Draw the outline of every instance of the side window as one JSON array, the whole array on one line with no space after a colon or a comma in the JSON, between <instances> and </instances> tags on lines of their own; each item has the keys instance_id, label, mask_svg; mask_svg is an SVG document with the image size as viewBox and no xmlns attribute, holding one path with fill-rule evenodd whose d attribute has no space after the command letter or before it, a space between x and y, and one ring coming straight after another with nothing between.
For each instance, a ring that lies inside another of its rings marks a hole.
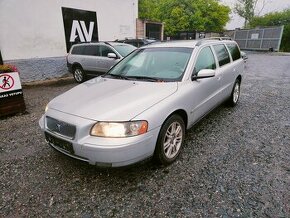
<instances>
[{"instance_id":1,"label":"side window","mask_svg":"<svg viewBox=\"0 0 290 218\"><path fill-rule=\"evenodd\" d=\"M109 53L115 53L112 49L107 46L102 45L100 46L101 50L101 56L106 57L107 57Z\"/></svg>"},{"instance_id":2,"label":"side window","mask_svg":"<svg viewBox=\"0 0 290 218\"><path fill-rule=\"evenodd\" d=\"M225 46L223 45L215 45L213 46L219 62L219 66L222 66L228 63L230 63L230 57L228 52Z\"/></svg>"},{"instance_id":3,"label":"side window","mask_svg":"<svg viewBox=\"0 0 290 218\"><path fill-rule=\"evenodd\" d=\"M204 47L200 52L197 58L195 66L195 71L197 74L200 70L205 69L216 69L216 64L214 56L212 51L210 47Z\"/></svg>"},{"instance_id":4,"label":"side window","mask_svg":"<svg viewBox=\"0 0 290 218\"><path fill-rule=\"evenodd\" d=\"M71 54L79 55L82 55L83 54L84 46L76 46L72 49Z\"/></svg>"},{"instance_id":5,"label":"side window","mask_svg":"<svg viewBox=\"0 0 290 218\"><path fill-rule=\"evenodd\" d=\"M227 44L227 46L231 54L233 61L240 59L241 57L240 51L237 45L235 44Z\"/></svg>"},{"instance_id":6,"label":"side window","mask_svg":"<svg viewBox=\"0 0 290 218\"><path fill-rule=\"evenodd\" d=\"M84 55L93 56L100 56L99 46L97 45L86 45L84 49Z\"/></svg>"}]
</instances>

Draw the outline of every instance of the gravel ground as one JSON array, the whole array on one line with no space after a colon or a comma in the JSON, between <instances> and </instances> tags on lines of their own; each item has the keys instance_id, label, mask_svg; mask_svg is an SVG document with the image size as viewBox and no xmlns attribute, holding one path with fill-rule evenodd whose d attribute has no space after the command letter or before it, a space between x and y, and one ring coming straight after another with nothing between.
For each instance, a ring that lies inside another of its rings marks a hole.
<instances>
[{"instance_id":1,"label":"gravel ground","mask_svg":"<svg viewBox=\"0 0 290 218\"><path fill-rule=\"evenodd\" d=\"M139 164L128 168L114 169L102 169L71 159L52 150L45 142L38 125L38 121L48 101L59 94L75 86L73 82L62 84L29 87L24 89L28 113L0 120L1 139L0 144L0 189L2 193L0 201L0 217L38 216L93 217L282 217L290 217L290 56L281 56L265 54L250 54L246 68L247 72L243 82L241 100L236 108L219 107L188 132L182 154L177 162L165 168L157 167L150 162Z\"/></svg>"}]
</instances>

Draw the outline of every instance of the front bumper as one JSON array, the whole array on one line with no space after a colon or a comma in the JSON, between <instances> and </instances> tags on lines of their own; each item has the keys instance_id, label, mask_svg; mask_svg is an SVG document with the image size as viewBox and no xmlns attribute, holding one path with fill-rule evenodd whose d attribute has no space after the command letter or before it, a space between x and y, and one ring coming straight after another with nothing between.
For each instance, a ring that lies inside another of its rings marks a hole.
<instances>
[{"instance_id":1,"label":"front bumper","mask_svg":"<svg viewBox=\"0 0 290 218\"><path fill-rule=\"evenodd\" d=\"M91 128L95 123L95 121L85 119L53 110L48 110L47 115L52 116L57 119L70 123L77 126L76 135L75 139L69 139L49 131L45 126L45 115L39 120L39 124L43 131L48 133L56 138L72 144L73 149L73 153L70 153L58 146L50 142L48 142L52 147L60 152L77 159L88 162L89 164L108 167L117 167L129 165L143 160L153 155L160 128L157 128L142 135L133 137L123 138L106 138L90 136L89 133Z\"/></svg>"}]
</instances>

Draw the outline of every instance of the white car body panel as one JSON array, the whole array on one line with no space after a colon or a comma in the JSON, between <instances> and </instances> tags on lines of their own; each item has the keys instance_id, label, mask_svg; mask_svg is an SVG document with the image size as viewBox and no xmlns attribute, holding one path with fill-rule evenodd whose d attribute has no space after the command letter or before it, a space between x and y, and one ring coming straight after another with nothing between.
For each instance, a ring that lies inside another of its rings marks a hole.
<instances>
[{"instance_id":1,"label":"white car body panel","mask_svg":"<svg viewBox=\"0 0 290 218\"><path fill-rule=\"evenodd\" d=\"M177 91L177 82L169 83L158 83L112 79L97 77L78 86L52 100L49 104L49 108L61 111L66 113L96 121L126 121L130 120L150 107L156 104L171 95Z\"/></svg>"}]
</instances>

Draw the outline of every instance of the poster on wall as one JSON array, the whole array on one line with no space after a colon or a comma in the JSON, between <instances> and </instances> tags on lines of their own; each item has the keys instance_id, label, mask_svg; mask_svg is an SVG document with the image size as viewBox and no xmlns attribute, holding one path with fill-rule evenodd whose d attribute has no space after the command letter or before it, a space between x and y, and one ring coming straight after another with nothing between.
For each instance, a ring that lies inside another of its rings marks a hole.
<instances>
[{"instance_id":1,"label":"poster on wall","mask_svg":"<svg viewBox=\"0 0 290 218\"><path fill-rule=\"evenodd\" d=\"M62 11L66 42L67 52L69 51L72 45L79 43L95 41L98 41L98 32L97 17L96 12L77 9L69 8L62 7Z\"/></svg>"}]
</instances>

